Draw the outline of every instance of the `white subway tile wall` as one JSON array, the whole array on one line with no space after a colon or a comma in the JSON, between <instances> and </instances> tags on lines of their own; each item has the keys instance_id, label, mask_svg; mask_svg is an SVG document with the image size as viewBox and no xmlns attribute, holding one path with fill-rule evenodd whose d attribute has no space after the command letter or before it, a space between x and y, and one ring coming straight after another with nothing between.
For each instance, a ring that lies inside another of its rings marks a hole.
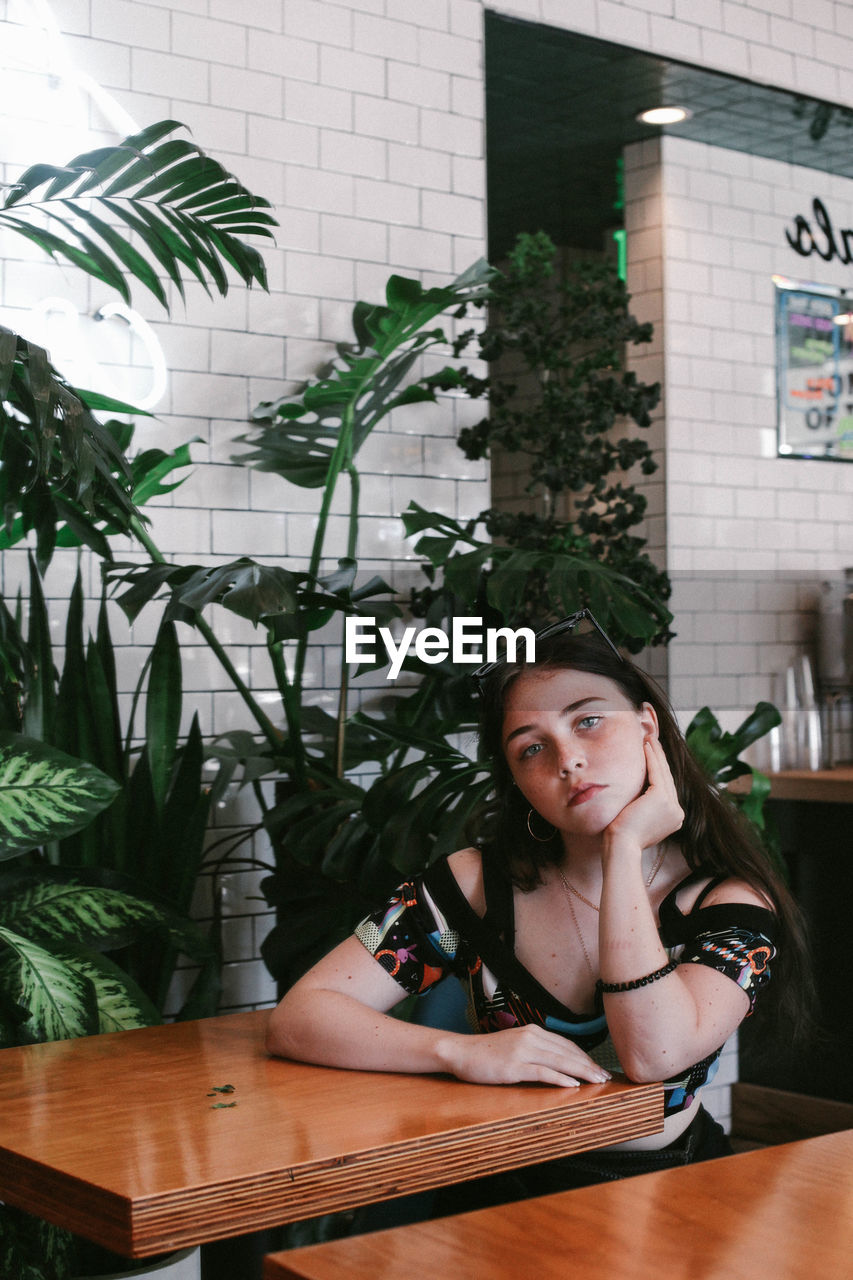
<instances>
[{"instance_id":1,"label":"white subway tile wall","mask_svg":"<svg viewBox=\"0 0 853 1280\"><path fill-rule=\"evenodd\" d=\"M138 444L166 447L193 436L194 479L152 507L153 531L164 552L212 564L241 551L293 566L306 551L312 527L310 496L273 478L226 467L254 404L296 388L348 334L348 312L357 296L377 297L393 269L438 282L465 267L484 250L483 0L256 0L242 8L219 0L54 0L50 5L71 67L94 78L140 126L167 116L186 122L197 141L275 204L282 228L268 253L271 294L235 288L228 300L209 300L194 287L167 318L137 292L135 304L155 325L171 373L158 420L138 426ZM643 354L642 377L667 377L668 393L651 433L662 467L652 481L646 531L654 551L673 571L678 635L668 659L672 695L685 718L706 701L731 720L768 691L773 674L812 639L816 580L850 563L851 468L774 457L772 271L844 284L843 267L792 258L782 239L785 224L820 194L843 226L853 217L851 185L812 172L669 140L628 157L629 256L636 311L657 324L654 344ZM853 20L847 0L495 0L489 7L511 17L553 24L853 106ZM487 470L459 461L451 441L471 409L448 399L439 410L410 408L367 444L360 457L369 517L363 548L378 568L413 558L397 516L410 497L422 494L453 516L466 516L489 504ZM24 0L0 0L0 60L4 148L0 176L8 181L35 158L59 162L121 133L78 84L56 76L38 9ZM227 924L225 1008L270 1002L275 996L257 949L269 920L259 896L260 870L222 875ZM21 239L0 239L0 321L25 331L33 303L59 293L88 316L109 297L106 290L41 260ZM200 650L187 669L187 709L198 706L207 733L247 723L242 708ZM266 686L259 637L220 613L239 660ZM129 689L156 621L147 614L125 636L120 665ZM25 558L18 551L3 558L2 588L13 594ZM137 371L109 368L119 390L137 387L146 361L137 356ZM60 601L75 566L65 555L49 590ZM97 594L97 573L85 566L87 589Z\"/></svg>"},{"instance_id":2,"label":"white subway tile wall","mask_svg":"<svg viewBox=\"0 0 853 1280\"><path fill-rule=\"evenodd\" d=\"M666 651L670 693L685 722L701 705L712 705L727 729L739 722L758 698L773 699L774 677L805 651L816 661L817 613L822 580L838 577L853 560L853 479L849 465L777 457L775 445L774 274L839 286L849 283L844 263L797 255L784 236L798 214L811 217L812 198L821 197L839 229L853 222L853 183L823 173L667 137L662 143L632 148L626 162L630 284L635 278L634 307L641 319L661 309L644 287L647 234L660 228L657 213L645 224L648 152L656 152L663 207L663 231L659 242L665 293L656 337L662 343L665 372L666 549L674 584L675 639ZM633 261L635 240L640 239L640 264Z\"/></svg>"}]
</instances>

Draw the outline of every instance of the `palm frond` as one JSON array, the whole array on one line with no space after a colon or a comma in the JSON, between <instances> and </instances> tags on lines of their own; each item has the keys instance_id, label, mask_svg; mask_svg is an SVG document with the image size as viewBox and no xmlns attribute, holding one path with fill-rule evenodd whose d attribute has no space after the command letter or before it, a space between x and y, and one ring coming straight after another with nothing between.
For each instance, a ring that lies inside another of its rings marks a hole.
<instances>
[{"instance_id":1,"label":"palm frond","mask_svg":"<svg viewBox=\"0 0 853 1280\"><path fill-rule=\"evenodd\" d=\"M143 286L168 310L168 300L160 273L164 273L183 297L185 274L195 277L209 294L213 285L223 296L228 290L227 268L232 268L247 286L255 283L267 288L266 270L260 252L244 240L244 236L272 237L276 223L268 200L254 195L220 164L187 139L168 137L183 126L175 120L160 121L114 145L78 155L63 166L33 164L7 191L0 208L0 223L37 245L53 259L64 259L114 289L129 303L131 278ZM34 225L31 214L38 209L46 215L50 226ZM127 231L134 233L139 247L127 240Z\"/></svg>"}]
</instances>

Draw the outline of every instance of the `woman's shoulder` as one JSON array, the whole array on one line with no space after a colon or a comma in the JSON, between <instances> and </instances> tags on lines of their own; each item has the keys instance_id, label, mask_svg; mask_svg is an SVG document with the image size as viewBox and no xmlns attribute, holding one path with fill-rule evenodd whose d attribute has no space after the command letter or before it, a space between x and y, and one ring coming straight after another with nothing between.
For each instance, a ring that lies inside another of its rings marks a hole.
<instances>
[{"instance_id":1,"label":"woman's shoulder","mask_svg":"<svg viewBox=\"0 0 853 1280\"><path fill-rule=\"evenodd\" d=\"M486 908L483 875L483 858L481 850L475 847L469 847L457 851L449 855L446 860L448 868L461 892L478 915L483 916Z\"/></svg>"},{"instance_id":2,"label":"woman's shoulder","mask_svg":"<svg viewBox=\"0 0 853 1280\"><path fill-rule=\"evenodd\" d=\"M749 882L736 876L731 876L719 882L709 891L703 901L703 905L708 907L716 905L732 903L754 906L768 910L773 911L773 905L769 898Z\"/></svg>"},{"instance_id":3,"label":"woman's shoulder","mask_svg":"<svg viewBox=\"0 0 853 1280\"><path fill-rule=\"evenodd\" d=\"M774 913L773 903L763 892L743 877L718 871L709 866L702 866L692 870L686 875L677 880L667 896L681 915L686 916L710 907L728 905L739 905L760 908Z\"/></svg>"},{"instance_id":4,"label":"woman's shoulder","mask_svg":"<svg viewBox=\"0 0 853 1280\"><path fill-rule=\"evenodd\" d=\"M689 915L709 906L724 906L728 904L739 904L774 911L774 902L759 888L736 870L724 870L710 861L696 865L690 865L681 854L672 867L663 891L662 907L668 913L673 909L680 915Z\"/></svg>"}]
</instances>

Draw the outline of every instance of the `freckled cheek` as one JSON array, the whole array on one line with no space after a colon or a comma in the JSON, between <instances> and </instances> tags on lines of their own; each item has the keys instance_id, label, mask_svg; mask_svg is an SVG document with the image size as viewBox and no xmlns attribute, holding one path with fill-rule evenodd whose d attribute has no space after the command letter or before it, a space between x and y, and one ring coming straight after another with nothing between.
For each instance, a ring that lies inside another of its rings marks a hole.
<instances>
[{"instance_id":1,"label":"freckled cheek","mask_svg":"<svg viewBox=\"0 0 853 1280\"><path fill-rule=\"evenodd\" d=\"M617 737L613 742L606 745L601 758L608 773L613 780L614 785L622 787L633 797L640 794L646 784L647 772L646 763L641 744L637 747L631 746L628 750L623 736L621 740Z\"/></svg>"},{"instance_id":2,"label":"freckled cheek","mask_svg":"<svg viewBox=\"0 0 853 1280\"><path fill-rule=\"evenodd\" d=\"M511 768L511 773L518 789L524 799L535 808L548 803L551 789L534 768L530 768L516 771Z\"/></svg>"},{"instance_id":3,"label":"freckled cheek","mask_svg":"<svg viewBox=\"0 0 853 1280\"><path fill-rule=\"evenodd\" d=\"M632 780L629 788L633 797L639 796L644 790L647 780L647 773L644 761L638 765L635 761L632 766L626 766L625 777Z\"/></svg>"}]
</instances>

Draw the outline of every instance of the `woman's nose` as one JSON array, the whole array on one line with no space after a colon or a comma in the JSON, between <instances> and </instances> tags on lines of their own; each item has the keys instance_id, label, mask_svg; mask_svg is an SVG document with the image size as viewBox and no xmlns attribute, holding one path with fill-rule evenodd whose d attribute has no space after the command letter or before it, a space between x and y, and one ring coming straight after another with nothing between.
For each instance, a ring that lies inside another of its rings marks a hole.
<instances>
[{"instance_id":1,"label":"woman's nose","mask_svg":"<svg viewBox=\"0 0 853 1280\"><path fill-rule=\"evenodd\" d=\"M577 746L567 745L562 749L560 757L560 771L562 775L567 775L577 769L583 767L584 762L584 757L582 752Z\"/></svg>"}]
</instances>

